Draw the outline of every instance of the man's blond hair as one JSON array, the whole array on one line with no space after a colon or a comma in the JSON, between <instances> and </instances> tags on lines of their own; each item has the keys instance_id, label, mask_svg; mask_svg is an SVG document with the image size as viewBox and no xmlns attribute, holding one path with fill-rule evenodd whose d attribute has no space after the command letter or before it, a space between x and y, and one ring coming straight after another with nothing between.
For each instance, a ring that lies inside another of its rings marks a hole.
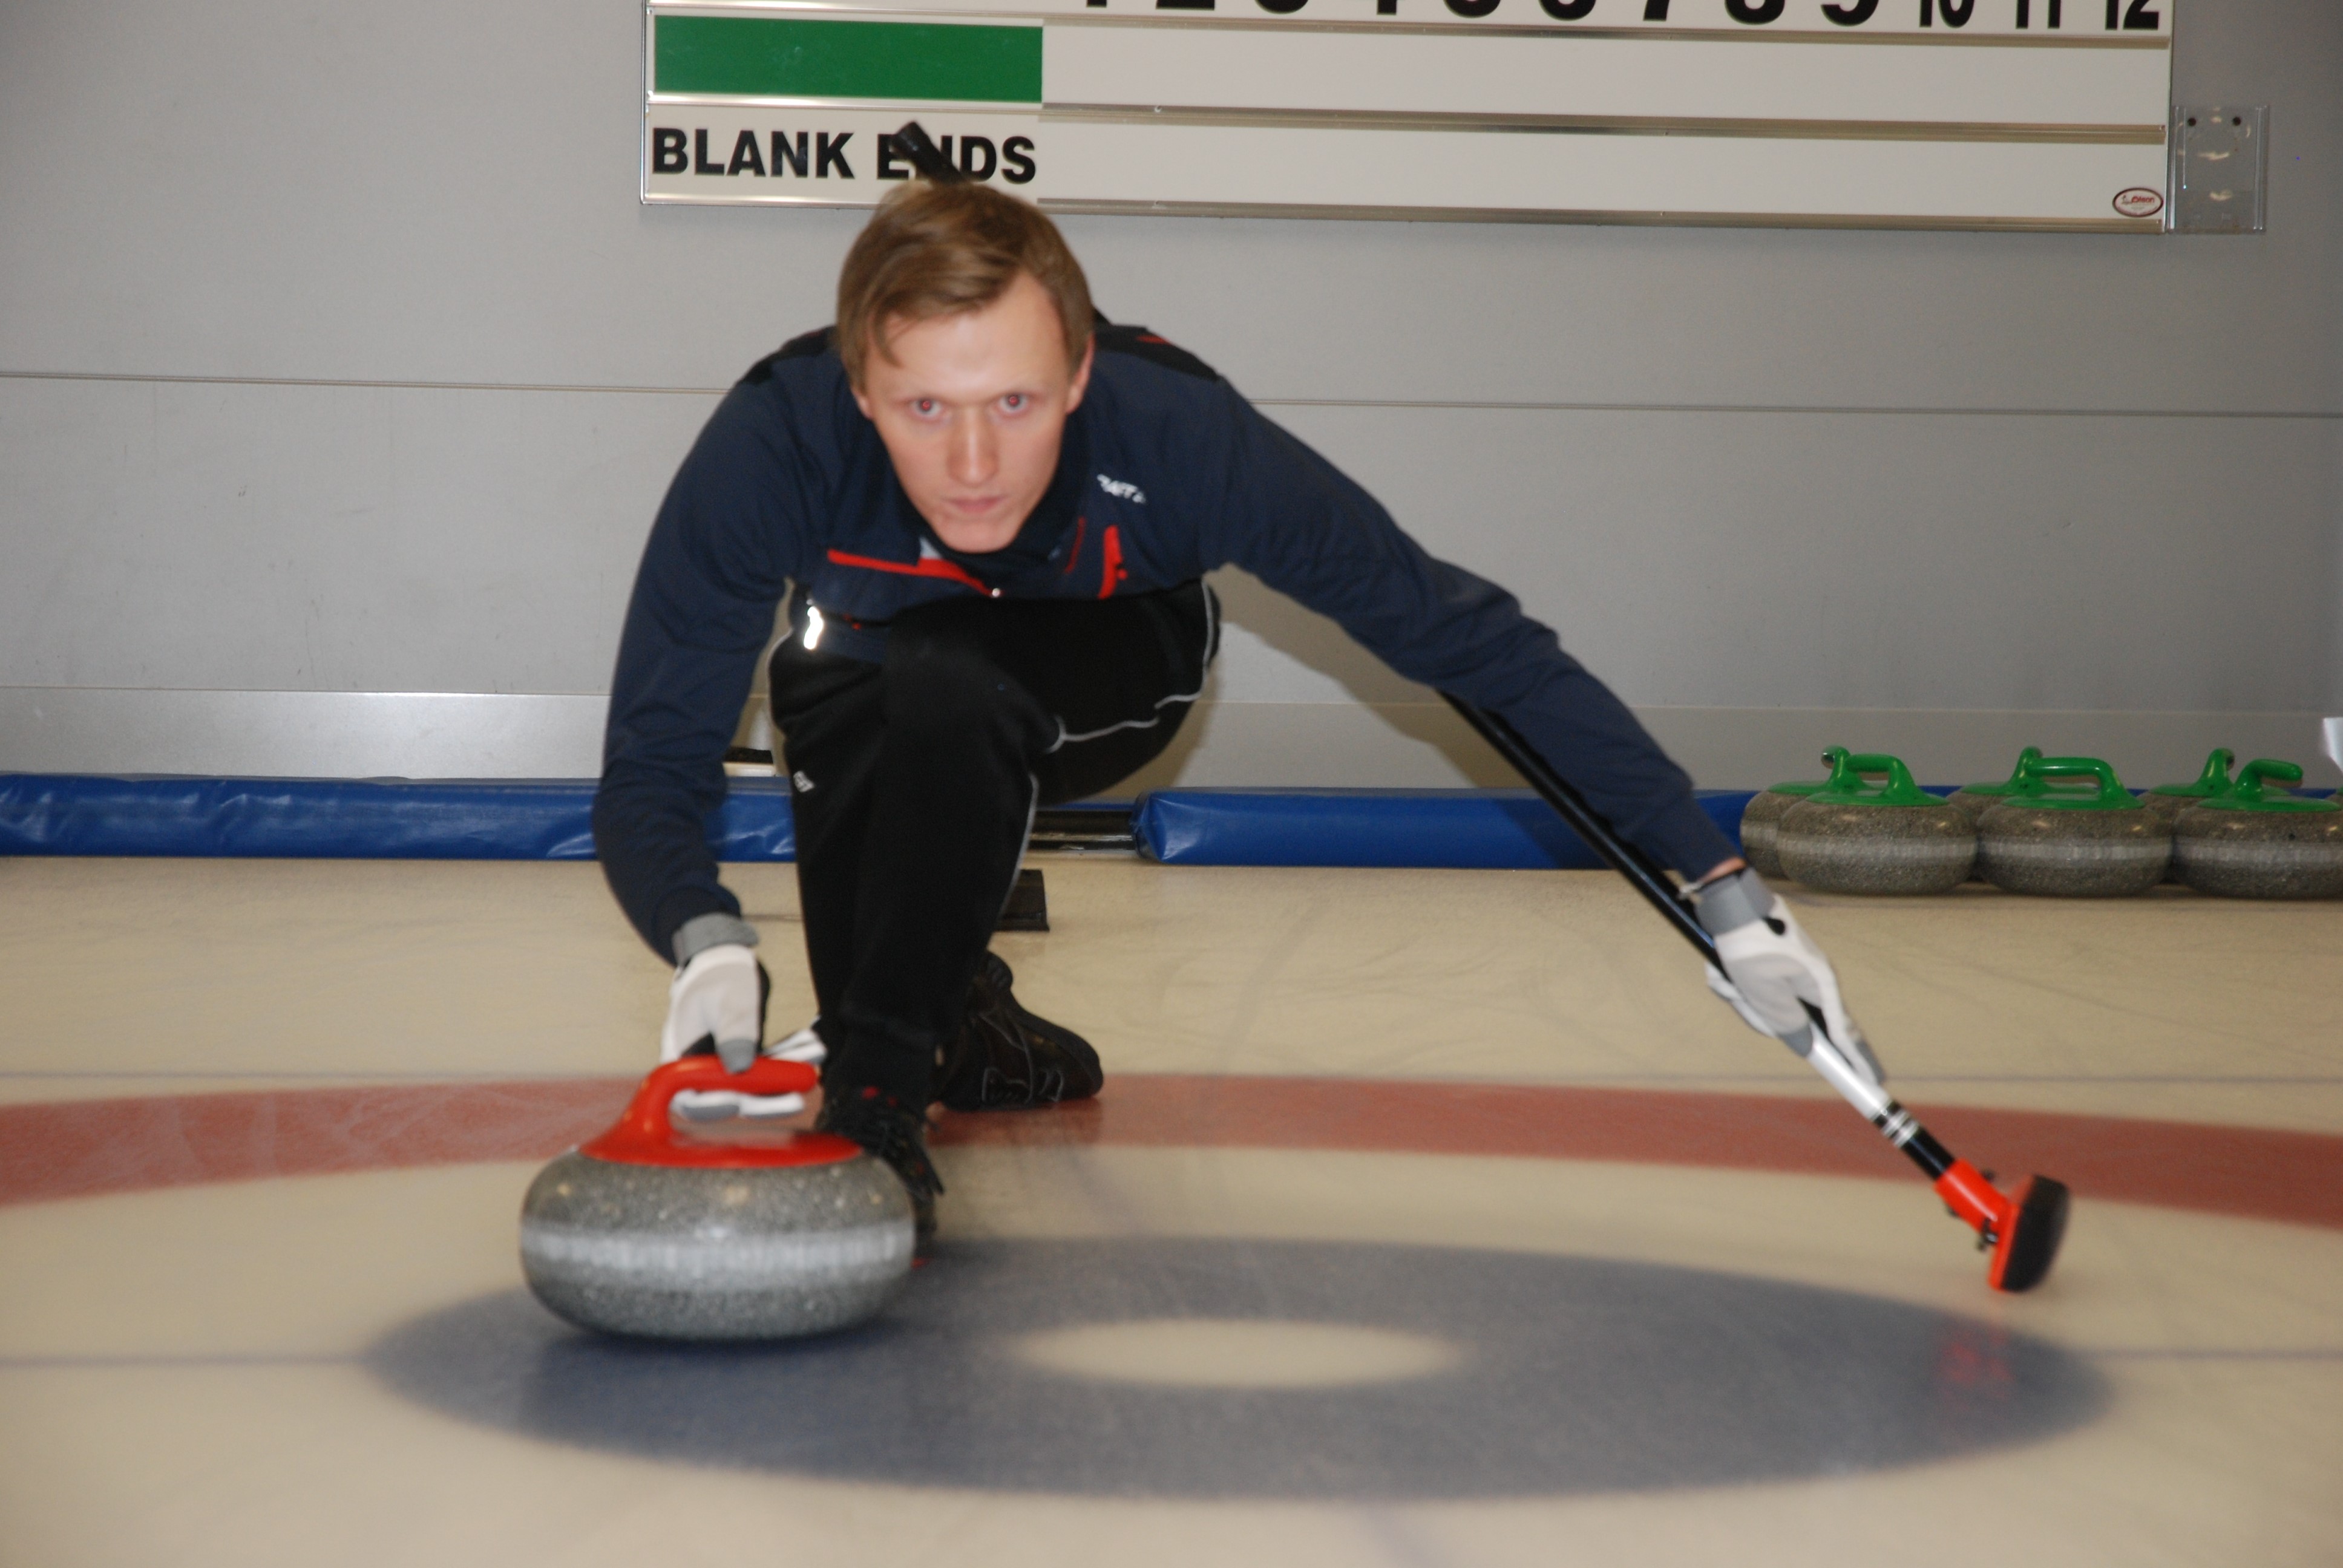
<instances>
[{"instance_id":1,"label":"man's blond hair","mask_svg":"<svg viewBox=\"0 0 2343 1568\"><path fill-rule=\"evenodd\" d=\"M1061 325L1069 367L1079 367L1091 335L1092 309L1085 276L1052 221L1035 206L974 181L939 184L921 179L890 193L851 246L840 274L837 312L837 345L851 382L860 388L868 356L874 351L891 361L885 337L897 326L981 308L998 299L1021 273L1032 276L1054 303Z\"/></svg>"}]
</instances>

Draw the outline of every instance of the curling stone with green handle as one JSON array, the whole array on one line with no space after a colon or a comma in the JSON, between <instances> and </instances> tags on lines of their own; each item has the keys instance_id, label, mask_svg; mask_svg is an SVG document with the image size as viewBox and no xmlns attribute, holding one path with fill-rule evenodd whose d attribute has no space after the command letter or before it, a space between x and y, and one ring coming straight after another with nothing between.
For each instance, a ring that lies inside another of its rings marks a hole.
<instances>
[{"instance_id":1,"label":"curling stone with green handle","mask_svg":"<svg viewBox=\"0 0 2343 1568\"><path fill-rule=\"evenodd\" d=\"M2164 878L2171 859L2171 827L2132 797L2106 761L2094 759L2052 758L2041 759L2015 790L1987 810L1978 824L1978 868L1985 879L2008 891L2045 896L2109 897L2143 894Z\"/></svg>"},{"instance_id":2,"label":"curling stone with green handle","mask_svg":"<svg viewBox=\"0 0 2343 1568\"><path fill-rule=\"evenodd\" d=\"M2011 790L2019 788L2044 756L2038 748L2029 746L2023 749L2007 780L1971 784L1956 790L1948 799L1948 803L1964 810L1973 827L1981 819L1986 810L2001 800Z\"/></svg>"},{"instance_id":3,"label":"curling stone with green handle","mask_svg":"<svg viewBox=\"0 0 2343 1568\"><path fill-rule=\"evenodd\" d=\"M1792 806L1829 786L1830 779L1784 782L1755 795L1744 810L1739 829L1743 857L1762 877L1778 879L1785 875L1776 853L1776 835L1779 820ZM1831 747L1823 751L1822 759L1834 773L1849 754L1845 748Z\"/></svg>"},{"instance_id":4,"label":"curling stone with green handle","mask_svg":"<svg viewBox=\"0 0 2343 1568\"><path fill-rule=\"evenodd\" d=\"M1817 890L1861 894L1923 895L1947 892L1969 877L1976 839L1965 813L1917 788L1903 760L1881 754L1844 756L1826 787L1791 807L1776 827L1776 850L1785 875ZM1882 785L1866 785L1865 778L1885 778Z\"/></svg>"},{"instance_id":5,"label":"curling stone with green handle","mask_svg":"<svg viewBox=\"0 0 2343 1568\"><path fill-rule=\"evenodd\" d=\"M2270 899L2343 898L2343 809L2331 801L2296 797L2267 786L2298 784L2303 773L2298 764L2258 759L2245 765L2229 792L2203 799L2181 813L2174 829L2176 879L2198 891L2230 897Z\"/></svg>"}]
</instances>

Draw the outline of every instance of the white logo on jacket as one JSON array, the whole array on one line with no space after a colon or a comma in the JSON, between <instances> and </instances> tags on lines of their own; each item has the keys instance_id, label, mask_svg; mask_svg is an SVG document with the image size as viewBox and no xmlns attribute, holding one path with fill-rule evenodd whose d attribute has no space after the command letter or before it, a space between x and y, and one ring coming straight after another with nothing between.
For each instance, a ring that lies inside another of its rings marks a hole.
<instances>
[{"instance_id":1,"label":"white logo on jacket","mask_svg":"<svg viewBox=\"0 0 2343 1568\"><path fill-rule=\"evenodd\" d=\"M1109 495L1121 499L1128 499L1141 505L1147 504L1143 491L1135 483L1111 478L1102 473L1096 476L1098 484Z\"/></svg>"}]
</instances>

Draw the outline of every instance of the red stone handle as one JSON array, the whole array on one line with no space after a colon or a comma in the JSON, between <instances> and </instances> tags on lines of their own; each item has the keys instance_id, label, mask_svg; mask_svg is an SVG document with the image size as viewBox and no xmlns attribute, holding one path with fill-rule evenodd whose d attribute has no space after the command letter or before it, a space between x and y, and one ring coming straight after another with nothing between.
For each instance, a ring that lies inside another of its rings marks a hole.
<instances>
[{"instance_id":1,"label":"red stone handle","mask_svg":"<svg viewBox=\"0 0 2343 1568\"><path fill-rule=\"evenodd\" d=\"M726 1072L720 1059L711 1054L686 1057L658 1068L646 1077L615 1125L581 1148L580 1152L598 1159L643 1164L747 1166L828 1163L860 1152L851 1142L824 1134L799 1133L783 1144L715 1144L679 1142L669 1119L670 1102L685 1090L723 1090L761 1096L807 1093L818 1086L820 1075L813 1065L761 1056L742 1074Z\"/></svg>"}]
</instances>

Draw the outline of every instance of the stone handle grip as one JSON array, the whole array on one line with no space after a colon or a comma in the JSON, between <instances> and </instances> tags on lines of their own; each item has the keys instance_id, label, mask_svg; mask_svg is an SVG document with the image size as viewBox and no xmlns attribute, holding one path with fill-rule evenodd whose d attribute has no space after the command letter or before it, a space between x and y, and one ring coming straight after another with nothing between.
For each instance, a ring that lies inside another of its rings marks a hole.
<instances>
[{"instance_id":1,"label":"stone handle grip","mask_svg":"<svg viewBox=\"0 0 2343 1568\"><path fill-rule=\"evenodd\" d=\"M2265 783L2275 783L2287 789L2299 784L2303 777L2303 768L2293 762L2272 759L2257 759L2247 763L2240 769L2233 789L2236 794L2250 801L2265 799Z\"/></svg>"},{"instance_id":2,"label":"stone handle grip","mask_svg":"<svg viewBox=\"0 0 2343 1568\"><path fill-rule=\"evenodd\" d=\"M2031 778L2042 781L2062 779L2088 779L2096 781L2100 798L2109 799L2119 796L2127 802L2131 798L2110 764L2100 759L2071 757L2042 758L2033 768Z\"/></svg>"},{"instance_id":3,"label":"stone handle grip","mask_svg":"<svg viewBox=\"0 0 2343 1568\"><path fill-rule=\"evenodd\" d=\"M2111 765L2103 759L2086 758L2041 758L2031 769L2033 776L2044 779L2070 778L2090 778L2097 780L2103 788L2121 788Z\"/></svg>"},{"instance_id":4,"label":"stone handle grip","mask_svg":"<svg viewBox=\"0 0 2343 1568\"><path fill-rule=\"evenodd\" d=\"M687 1056L658 1068L645 1078L616 1125L597 1142L616 1151L639 1152L672 1148L675 1144L669 1117L669 1104L678 1093L689 1089L719 1089L761 1096L809 1093L820 1083L819 1070L807 1063L760 1056L744 1073L728 1073L719 1059L711 1055Z\"/></svg>"},{"instance_id":5,"label":"stone handle grip","mask_svg":"<svg viewBox=\"0 0 2343 1568\"><path fill-rule=\"evenodd\" d=\"M1860 781L1865 778L1884 778L1888 781L1876 791L1883 799L1902 799L1921 793L1905 761L1892 755L1844 753L1835 764L1829 788L1835 793L1865 794Z\"/></svg>"}]
</instances>

